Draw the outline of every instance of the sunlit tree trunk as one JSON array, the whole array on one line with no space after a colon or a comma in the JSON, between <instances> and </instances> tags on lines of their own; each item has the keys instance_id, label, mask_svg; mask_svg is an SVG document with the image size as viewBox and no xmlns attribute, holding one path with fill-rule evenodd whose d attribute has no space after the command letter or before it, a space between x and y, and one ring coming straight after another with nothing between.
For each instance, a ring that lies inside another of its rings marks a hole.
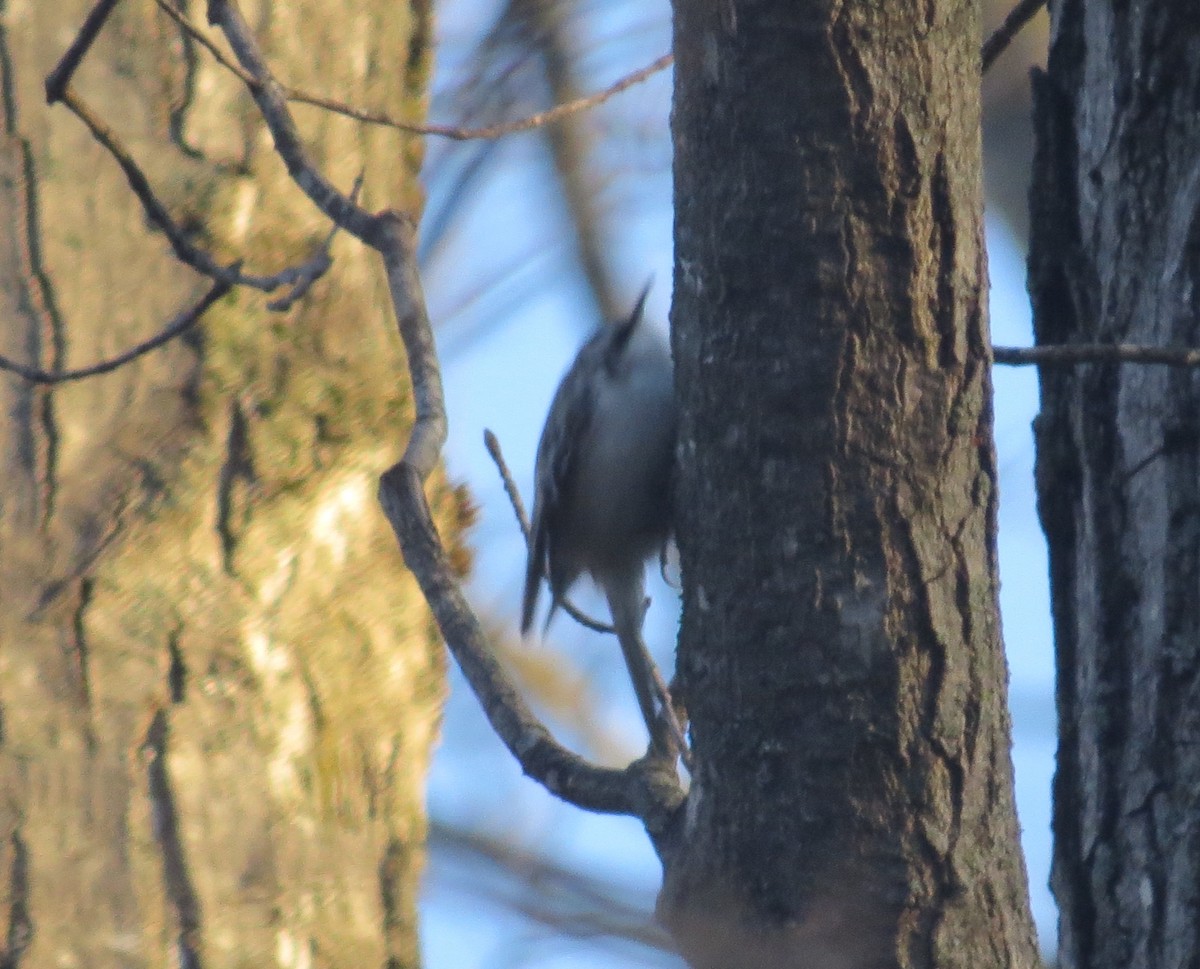
<instances>
[{"instance_id":1,"label":"sunlit tree trunk","mask_svg":"<svg viewBox=\"0 0 1200 969\"><path fill-rule=\"evenodd\" d=\"M1005 668L997 609L996 502L980 170L979 27L977 4L933 0L925 5L676 0L674 110L676 242L674 348L682 409L678 526L684 584L679 690L693 721L696 769L677 846L667 858L662 913L693 966L1032 967L1037 961L1012 794Z\"/></svg>"},{"instance_id":2,"label":"sunlit tree trunk","mask_svg":"<svg viewBox=\"0 0 1200 969\"><path fill-rule=\"evenodd\" d=\"M223 965L416 966L415 897L423 854L424 776L438 724L444 674L440 645L419 595L397 565L395 546L374 500L376 477L391 459L411 411L399 343L376 260L343 236L334 246L335 267L305 300L284 314L267 313L262 295L243 289L214 308L195 335L116 373L49 391L0 374L0 713L0 940L7 939L6 965L66 966ZM154 235L114 163L64 108L47 109L40 86L91 5L10 3L1 7L4 140L0 171L0 353L45 367L90 364L152 333L201 287ZM217 66L151 3L120 5L72 83L125 141L177 218L195 225L204 246L264 273L301 260L327 235L328 225L288 180L239 81ZM423 111L430 59L428 5L349 0L334 5L305 1L249 9L282 77L411 118ZM367 203L418 209L420 143L300 108L303 135L344 188L364 169ZM457 546L466 506L441 482L432 490L444 533Z\"/></svg>"},{"instance_id":3,"label":"sunlit tree trunk","mask_svg":"<svg viewBox=\"0 0 1200 969\"><path fill-rule=\"evenodd\" d=\"M1144 969L1200 965L1200 747L1200 512L1200 376L1195 369L1098 364L1043 370L1037 458L1040 515L1049 542L1061 735L1055 784L1053 889L1060 907L1060 961L1066 969ZM1119 343L1195 347L1200 342L1200 20L1191 0L1121 3L1102 0L1054 3L1049 70L1035 79L1036 162L1034 172L1030 274L1037 338L1041 343Z\"/></svg>"}]
</instances>

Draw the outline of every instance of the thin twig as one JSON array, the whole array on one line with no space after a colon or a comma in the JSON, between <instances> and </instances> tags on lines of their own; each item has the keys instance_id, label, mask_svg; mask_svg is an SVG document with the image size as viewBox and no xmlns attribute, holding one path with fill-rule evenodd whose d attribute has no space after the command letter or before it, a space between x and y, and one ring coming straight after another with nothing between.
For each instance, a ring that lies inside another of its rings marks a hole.
<instances>
[{"instance_id":1,"label":"thin twig","mask_svg":"<svg viewBox=\"0 0 1200 969\"><path fill-rule=\"evenodd\" d=\"M986 73L998 57L1010 44L1017 34L1045 4L1046 0L1020 0L1010 12L1001 25L987 38L981 49L982 72Z\"/></svg>"},{"instance_id":2,"label":"thin twig","mask_svg":"<svg viewBox=\"0 0 1200 969\"><path fill-rule=\"evenodd\" d=\"M284 312L306 295L310 288L332 265L331 247L334 240L341 227L334 222L324 241L307 263L299 268L300 274L289 292L284 296L267 302L268 310ZM361 171L356 179L349 196L352 201L356 201L363 185L365 173Z\"/></svg>"},{"instance_id":3,"label":"thin twig","mask_svg":"<svg viewBox=\"0 0 1200 969\"><path fill-rule=\"evenodd\" d=\"M187 34L208 51L220 65L224 67L249 86L257 85L257 80L234 61L226 56L206 34L194 25L178 10L167 0L156 0L157 5L165 13Z\"/></svg>"},{"instance_id":4,"label":"thin twig","mask_svg":"<svg viewBox=\"0 0 1200 969\"><path fill-rule=\"evenodd\" d=\"M593 108L670 66L674 59L673 54L666 54L644 67L628 74L601 91L556 106L524 118L476 128L461 127L441 124L404 122L393 118L384 113L368 111L331 99L287 88L288 100L323 108L367 123L385 126L416 134L437 136L459 141L486 139L493 139L545 126L577 113Z\"/></svg>"},{"instance_id":5,"label":"thin twig","mask_svg":"<svg viewBox=\"0 0 1200 969\"><path fill-rule=\"evenodd\" d=\"M49 371L23 364L0 355L0 370L6 370L34 383L43 384L54 384L79 380L111 372L165 344L179 336L197 323L208 309L231 289L233 284L227 280L217 280L200 301L192 307L178 315L158 333L117 356L93 365L77 369Z\"/></svg>"},{"instance_id":6,"label":"thin twig","mask_svg":"<svg viewBox=\"0 0 1200 969\"><path fill-rule=\"evenodd\" d=\"M197 271L214 278L221 278L221 269L210 255L194 246L188 240L185 232L174 220L154 192L145 174L115 134L69 86L60 91L59 99L82 121L97 142L109 152L121 169L134 193L141 202L148 220L166 235L178 259Z\"/></svg>"},{"instance_id":7,"label":"thin twig","mask_svg":"<svg viewBox=\"0 0 1200 969\"><path fill-rule=\"evenodd\" d=\"M88 14L78 33L66 52L47 77L45 83L45 91L47 103L52 105L61 99L75 71L97 37L119 0L99 0Z\"/></svg>"},{"instance_id":8,"label":"thin twig","mask_svg":"<svg viewBox=\"0 0 1200 969\"><path fill-rule=\"evenodd\" d=\"M222 29L236 57L249 78L247 86L273 136L275 148L293 181L325 215L355 237L376 248L376 237L382 228L380 219L338 190L320 171L304 146L286 104L286 93L271 73L260 48L236 3L231 0L210 0L208 7L209 22Z\"/></svg>"},{"instance_id":9,"label":"thin twig","mask_svg":"<svg viewBox=\"0 0 1200 969\"><path fill-rule=\"evenodd\" d=\"M498 439L490 429L484 429L484 442L489 454L496 465L506 492L527 546L530 540L531 526L521 496L501 451Z\"/></svg>"},{"instance_id":10,"label":"thin twig","mask_svg":"<svg viewBox=\"0 0 1200 969\"><path fill-rule=\"evenodd\" d=\"M996 364L1015 366L1048 366L1090 363L1128 363L1187 367L1200 366L1200 349L1159 347L1123 344L1061 344L1020 348L1012 347L994 347L993 356Z\"/></svg>"},{"instance_id":11,"label":"thin twig","mask_svg":"<svg viewBox=\"0 0 1200 969\"><path fill-rule=\"evenodd\" d=\"M523 536L527 549L531 539L531 527L518 489L502 454L498 440L493 432L485 429L484 434L485 446L496 465ZM580 610L568 600L563 600L562 607L565 613L581 625L593 631L604 634L615 634L615 628L592 618Z\"/></svg>"},{"instance_id":12,"label":"thin twig","mask_svg":"<svg viewBox=\"0 0 1200 969\"><path fill-rule=\"evenodd\" d=\"M459 141L492 139L541 127L597 106L670 66L674 59L672 54L666 54L644 67L626 75L602 90L521 119L476 128L399 120L384 112L365 109L331 98L280 84L287 101L321 108L365 123L387 127L413 134L437 136ZM207 36L165 0L155 1L181 28L209 51L218 62L236 75L252 89L259 83L255 76L225 56Z\"/></svg>"}]
</instances>

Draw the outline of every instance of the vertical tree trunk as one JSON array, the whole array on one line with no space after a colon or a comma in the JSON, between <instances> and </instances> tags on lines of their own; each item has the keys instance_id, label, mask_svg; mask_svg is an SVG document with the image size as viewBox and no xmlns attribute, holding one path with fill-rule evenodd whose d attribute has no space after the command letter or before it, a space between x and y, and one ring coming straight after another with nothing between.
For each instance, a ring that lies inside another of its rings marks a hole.
<instances>
[{"instance_id":1,"label":"vertical tree trunk","mask_svg":"<svg viewBox=\"0 0 1200 969\"><path fill-rule=\"evenodd\" d=\"M2 965L129 966L181 965L417 965L415 894L424 851L424 777L438 723L443 677L441 648L415 585L399 573L393 540L374 500L376 476L391 458L412 410L381 273L371 254L342 237L331 274L288 314L268 314L263 295L241 290L212 310L197 335L111 375L47 391L2 374L0 537L0 939L8 938ZM152 333L195 293L197 284L151 232L117 167L65 108L46 109L40 84L90 7L90 3L0 5L4 130L0 177L0 353L42 366L90 364ZM245 255L249 269L268 272L305 259L329 228L287 179L239 82L206 58L153 4L123 4L74 79L76 89L123 137L173 212L224 260ZM430 58L428 6L357 0L259 5L251 12L282 77L413 118L422 112ZM301 130L344 187L364 168L368 202L419 208L420 142L300 108ZM440 482L434 498L452 542L462 530L462 503Z\"/></svg>"},{"instance_id":2,"label":"vertical tree trunk","mask_svg":"<svg viewBox=\"0 0 1200 969\"><path fill-rule=\"evenodd\" d=\"M1061 733L1055 786L1053 887L1060 909L1060 958L1065 969L1140 969L1200 965L1200 747L1200 596L1200 374L1190 369L1100 364L1042 371L1042 413L1037 422L1039 506L1050 552ZM1196 346L1200 341L1200 26L1192 0L1066 0L1054 5L1049 70L1035 82L1036 163L1034 173L1030 275L1037 339L1042 343L1098 342Z\"/></svg>"},{"instance_id":3,"label":"vertical tree trunk","mask_svg":"<svg viewBox=\"0 0 1200 969\"><path fill-rule=\"evenodd\" d=\"M1012 795L1005 668L997 616L995 539L996 473L991 435L990 374L982 232L977 4L934 0L924 5L676 0L675 9L676 92L673 121L676 191L675 359L682 406L679 538L684 580L684 616L679 655L681 689L694 725L696 770L678 850L668 858L662 911L694 966L1029 967L1037 963Z\"/></svg>"}]
</instances>

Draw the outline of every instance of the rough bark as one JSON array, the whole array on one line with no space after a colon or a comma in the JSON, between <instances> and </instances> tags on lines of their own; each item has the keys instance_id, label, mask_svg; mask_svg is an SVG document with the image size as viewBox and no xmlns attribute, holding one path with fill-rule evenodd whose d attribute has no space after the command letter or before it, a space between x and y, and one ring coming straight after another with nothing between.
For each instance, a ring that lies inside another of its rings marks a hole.
<instances>
[{"instance_id":1,"label":"rough bark","mask_svg":"<svg viewBox=\"0 0 1200 969\"><path fill-rule=\"evenodd\" d=\"M335 244L333 272L287 315L268 314L261 295L242 291L211 311L198 335L107 377L46 391L0 374L0 549L0 787L0 932L9 931L3 965L105 966L287 964L416 966L416 901L424 838L424 775L438 723L443 677L441 647L417 590L399 568L394 542L374 502L376 475L389 462L412 412L394 323L375 257L344 236ZM0 352L42 366L89 364L150 334L198 289L151 232L115 166L68 111L45 108L40 83L90 6L74 3L2 6L4 143L0 159ZM176 27L151 4L123 4L73 82L124 138L175 215L191 220L206 247L266 272L305 258L329 228L288 180L240 84L181 41ZM416 118L422 110L430 58L428 6L349 0L260 5L250 11L281 74L290 81ZM301 108L304 136L341 186L366 169L365 199L417 210L420 142ZM456 547L467 510L458 496L440 482L432 490L444 533Z\"/></svg>"},{"instance_id":2,"label":"rough bark","mask_svg":"<svg viewBox=\"0 0 1200 969\"><path fill-rule=\"evenodd\" d=\"M1049 543L1061 733L1054 793L1054 855L1052 885L1060 907L1060 960L1065 969L1140 969L1200 965L1200 747L1200 598L1200 376L1194 369L1096 364L1042 371L1042 413L1037 422L1039 511ZM1052 8L1052 43L1047 73L1034 78L1037 157L1034 173L1030 283L1039 343L1129 343L1156 346L1196 346L1200 339L1200 23L1191 0L1116 2L1108 0L1062 0Z\"/></svg>"},{"instance_id":3,"label":"rough bark","mask_svg":"<svg viewBox=\"0 0 1200 969\"><path fill-rule=\"evenodd\" d=\"M975 4L933 0L925 5L677 0L675 7L676 88L674 110L676 237L674 347L682 412L678 529L684 581L684 616L679 651L680 688L693 722L696 768L679 843L668 859L661 911L693 966L1028 967L1037 963L1012 794L1004 662L996 600L996 471L991 436L990 371L981 229L978 11Z\"/></svg>"}]
</instances>

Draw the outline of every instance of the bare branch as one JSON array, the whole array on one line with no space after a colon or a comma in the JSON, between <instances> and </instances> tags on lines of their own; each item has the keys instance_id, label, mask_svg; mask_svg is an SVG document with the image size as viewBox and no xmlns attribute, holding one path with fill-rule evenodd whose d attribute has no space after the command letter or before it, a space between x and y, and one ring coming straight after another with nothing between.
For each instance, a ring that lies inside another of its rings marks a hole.
<instances>
[{"instance_id":1,"label":"bare branch","mask_svg":"<svg viewBox=\"0 0 1200 969\"><path fill-rule=\"evenodd\" d=\"M512 506L527 547L530 540L531 527L518 489L502 454L498 440L492 431L485 429L484 436L485 446L497 467L506 493ZM563 600L562 609L573 619L581 625L593 631L604 634L615 634L615 629L611 626L594 619L581 611L568 600Z\"/></svg>"},{"instance_id":2,"label":"bare branch","mask_svg":"<svg viewBox=\"0 0 1200 969\"><path fill-rule=\"evenodd\" d=\"M380 228L376 217L338 190L317 168L302 143L286 103L286 92L272 76L254 36L236 3L231 0L209 0L208 21L222 29L236 57L251 79L248 88L273 136L276 150L294 182L326 216L356 237L378 249L372 240Z\"/></svg>"},{"instance_id":3,"label":"bare branch","mask_svg":"<svg viewBox=\"0 0 1200 969\"><path fill-rule=\"evenodd\" d=\"M674 59L673 54L665 54L645 67L629 73L601 91L553 107L525 118L476 128L426 123L422 124L397 120L384 113L364 110L335 100L293 89L286 89L288 100L319 107L368 123L385 126L416 134L437 136L460 141L485 139L489 140L542 127L601 104L631 87L642 82L671 65Z\"/></svg>"},{"instance_id":4,"label":"bare branch","mask_svg":"<svg viewBox=\"0 0 1200 969\"><path fill-rule=\"evenodd\" d=\"M274 311L286 311L307 293L311 287L332 265L331 246L341 227L335 223L327 235L323 243L316 251L309 261L295 269L298 275L288 294L267 303L267 309ZM361 172L356 179L349 196L352 201L356 201L363 185L365 173Z\"/></svg>"},{"instance_id":5,"label":"bare branch","mask_svg":"<svg viewBox=\"0 0 1200 969\"><path fill-rule=\"evenodd\" d=\"M986 73L1001 53L1005 50L1020 31L1044 5L1047 0L1020 0L1010 12L1001 25L987 38L981 49L982 72Z\"/></svg>"},{"instance_id":6,"label":"bare branch","mask_svg":"<svg viewBox=\"0 0 1200 969\"><path fill-rule=\"evenodd\" d=\"M438 136L453 140L490 140L544 126L599 105L670 66L674 59L672 54L665 54L645 67L627 74L602 90L521 119L476 128L399 120L384 112L365 109L338 100L280 84L280 88L287 101L321 108L362 122L420 135ZM165 0L156 0L159 6L190 36L207 49L218 62L237 76L253 90L259 83L258 79L241 66L229 60L211 40Z\"/></svg>"},{"instance_id":7,"label":"bare branch","mask_svg":"<svg viewBox=\"0 0 1200 969\"><path fill-rule=\"evenodd\" d=\"M1007 347L994 347L993 354L995 364L1014 366L1049 366L1088 363L1129 363L1189 367L1200 366L1200 349L1158 347L1122 344L1064 344L1021 348Z\"/></svg>"},{"instance_id":8,"label":"bare branch","mask_svg":"<svg viewBox=\"0 0 1200 969\"><path fill-rule=\"evenodd\" d=\"M196 306L179 314L162 331L114 358L76 370L46 370L0 356L0 367L38 384L54 384L108 373L167 343L197 323L207 309L237 284L269 292L289 284L292 290L286 295L267 304L270 310L286 310L302 297L331 266L330 248L340 224L336 223L312 256L303 263L268 276L243 274L240 261L224 267L208 253L194 245L154 192L148 178L115 133L89 107L70 86L70 79L114 8L117 0L102 0L93 9L70 48L45 82L49 102L61 101L83 122L96 141L110 153L121 169L132 191L142 204L147 220L166 235L178 260L214 280L214 284ZM350 196L352 205L363 183L360 174ZM193 30L193 35L220 56L203 37ZM239 75L253 83L253 77L243 72ZM162 8L174 14L165 2Z\"/></svg>"},{"instance_id":9,"label":"bare branch","mask_svg":"<svg viewBox=\"0 0 1200 969\"><path fill-rule=\"evenodd\" d=\"M157 334L115 357L80 369L49 371L23 364L0 355L0 370L7 370L29 381L40 384L54 384L83 379L111 372L163 345L182 334L197 323L208 309L231 289L233 284L227 280L217 280L200 301L192 307L176 316L170 323ZM236 272L236 263L230 270Z\"/></svg>"},{"instance_id":10,"label":"bare branch","mask_svg":"<svg viewBox=\"0 0 1200 969\"><path fill-rule=\"evenodd\" d=\"M220 279L222 270L210 255L194 246L188 240L185 232L174 220L155 194L147 177L113 131L106 125L69 86L59 93L59 99L83 122L95 139L111 154L122 170L131 188L143 206L147 219L166 235L177 258L200 273Z\"/></svg>"},{"instance_id":11,"label":"bare branch","mask_svg":"<svg viewBox=\"0 0 1200 969\"><path fill-rule=\"evenodd\" d=\"M45 90L47 103L52 105L62 98L71 78L119 1L120 0L99 0L89 13L71 45L45 80Z\"/></svg>"},{"instance_id":12,"label":"bare branch","mask_svg":"<svg viewBox=\"0 0 1200 969\"><path fill-rule=\"evenodd\" d=\"M224 67L249 86L257 85L256 79L235 62L227 57L206 34L194 25L177 9L167 0L156 0L157 5L165 13L189 36L206 49L220 65Z\"/></svg>"},{"instance_id":13,"label":"bare branch","mask_svg":"<svg viewBox=\"0 0 1200 969\"><path fill-rule=\"evenodd\" d=\"M645 67L631 72L601 91L556 106L523 119L500 123L480 128L452 128L444 126L434 126L427 133L440 135L457 140L482 139L491 139L544 126L599 105L631 87L643 82L674 63L674 54L668 53L658 58Z\"/></svg>"},{"instance_id":14,"label":"bare branch","mask_svg":"<svg viewBox=\"0 0 1200 969\"><path fill-rule=\"evenodd\" d=\"M531 527L521 496L501 451L498 439L490 429L484 429L484 441L486 449L496 465L506 493L509 499L519 526L527 545L530 537Z\"/></svg>"}]
</instances>

